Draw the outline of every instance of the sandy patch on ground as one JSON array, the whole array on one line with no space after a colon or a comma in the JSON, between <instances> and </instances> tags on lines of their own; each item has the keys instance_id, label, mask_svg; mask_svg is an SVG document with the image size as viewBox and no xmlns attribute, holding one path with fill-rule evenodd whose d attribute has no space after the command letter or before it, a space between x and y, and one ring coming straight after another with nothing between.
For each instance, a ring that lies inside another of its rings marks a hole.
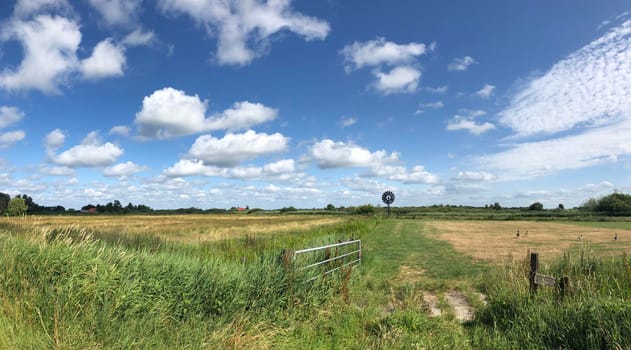
<instances>
[{"instance_id":1,"label":"sandy patch on ground","mask_svg":"<svg viewBox=\"0 0 631 350\"><path fill-rule=\"evenodd\" d=\"M462 293L454 290L447 290L444 295L446 300L450 305L453 309L456 319L462 322L472 320L474 315L474 311L472 307L468 302Z\"/></svg>"},{"instance_id":2,"label":"sandy patch on ground","mask_svg":"<svg viewBox=\"0 0 631 350\"><path fill-rule=\"evenodd\" d=\"M435 293L424 291L423 294L423 300L429 312L430 316L435 317L441 316L442 312L439 306L439 302L438 298Z\"/></svg>"},{"instance_id":3,"label":"sandy patch on ground","mask_svg":"<svg viewBox=\"0 0 631 350\"><path fill-rule=\"evenodd\" d=\"M432 221L426 223L430 233L434 234L438 238L450 242L455 249L475 258L496 262L504 262L513 259L522 259L531 251L538 251L543 258L562 255L565 250L577 245L582 245L598 254L605 255L620 254L624 251L631 251L631 230L599 228L560 223L521 221ZM618 239L614 241L614 233L618 233ZM520 233L519 237L515 236L518 229Z\"/></svg>"}]
</instances>

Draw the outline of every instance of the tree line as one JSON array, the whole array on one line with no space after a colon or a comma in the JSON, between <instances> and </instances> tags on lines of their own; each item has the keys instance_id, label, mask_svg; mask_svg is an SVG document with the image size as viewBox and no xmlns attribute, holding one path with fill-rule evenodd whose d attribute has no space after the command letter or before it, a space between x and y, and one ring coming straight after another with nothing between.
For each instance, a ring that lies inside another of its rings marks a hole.
<instances>
[{"instance_id":1,"label":"tree line","mask_svg":"<svg viewBox=\"0 0 631 350\"><path fill-rule=\"evenodd\" d=\"M160 214L192 214L215 213L226 213L238 211L239 208L234 207L229 209L202 209L194 207L164 210L155 210L144 204L135 205L130 202L125 206L118 200L103 204L88 204L82 207L80 211L73 209L66 210L63 206L40 206L30 196L23 194L12 197L8 194L0 192L0 215L14 216L40 214L66 214L89 213L118 214L145 214L149 213ZM631 195L617 192L598 198L590 198L578 207L579 211L587 212L599 215L614 216L631 216ZM375 208L371 204L355 207L342 207L336 208L332 203L323 208L327 211L345 211L357 214L371 214L375 212ZM543 211L543 204L538 201L523 209L534 211ZM467 208L474 209L476 207L443 205L431 205L429 208ZM501 210L505 209L496 201L495 203L483 206L485 209L496 210ZM280 209L281 214L297 211L295 207L291 206ZM554 210L565 210L564 204L559 204ZM257 208L253 209L246 207L248 213L262 210Z\"/></svg>"}]
</instances>

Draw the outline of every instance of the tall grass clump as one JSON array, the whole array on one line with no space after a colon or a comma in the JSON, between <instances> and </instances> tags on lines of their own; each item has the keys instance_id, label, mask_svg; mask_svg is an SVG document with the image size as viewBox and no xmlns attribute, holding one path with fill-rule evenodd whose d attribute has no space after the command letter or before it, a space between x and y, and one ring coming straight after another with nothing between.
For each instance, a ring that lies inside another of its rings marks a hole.
<instances>
[{"instance_id":1,"label":"tall grass clump","mask_svg":"<svg viewBox=\"0 0 631 350\"><path fill-rule=\"evenodd\" d=\"M626 255L605 258L593 256L585 247L577 252L567 253L560 259L541 266L542 272L559 278L563 276L569 277L570 287L567 293L562 296L558 288L541 286L536 294L530 294L527 273L529 268L527 262L515 261L494 276L487 276L482 284L489 299L489 305L478 312L475 323L470 324L474 347L485 348L576 349L610 349L631 348L631 272L629 268L630 260Z\"/></svg>"},{"instance_id":2,"label":"tall grass clump","mask_svg":"<svg viewBox=\"0 0 631 350\"><path fill-rule=\"evenodd\" d=\"M359 234L365 224L349 224L335 231L331 228L302 234L302 239L293 237L278 237L278 242L269 243L253 238L237 240L222 247L220 243L198 247L188 244L157 242L149 238L132 241L85 231L78 227L40 231L16 236L3 231L0 237L0 347L37 349L54 348L93 348L138 349L208 348L235 346L244 340L232 335L247 333L247 328L267 324L271 332L277 323L283 324L283 316L290 312L295 319L306 318L340 288L344 276L298 284L280 260L280 246L288 248L304 244L318 244L331 239L337 232Z\"/></svg>"}]
</instances>

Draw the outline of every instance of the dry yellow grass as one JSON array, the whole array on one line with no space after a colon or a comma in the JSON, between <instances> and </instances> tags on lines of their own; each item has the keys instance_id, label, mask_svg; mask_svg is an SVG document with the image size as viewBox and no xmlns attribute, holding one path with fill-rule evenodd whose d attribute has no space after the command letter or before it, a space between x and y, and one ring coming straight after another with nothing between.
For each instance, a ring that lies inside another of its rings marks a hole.
<instances>
[{"instance_id":1,"label":"dry yellow grass","mask_svg":"<svg viewBox=\"0 0 631 350\"><path fill-rule=\"evenodd\" d=\"M565 251L577 245L585 245L592 248L595 254L603 255L620 254L625 251L631 251L631 230L626 230L590 227L562 223L519 221L430 221L425 224L437 238L450 242L455 249L475 258L495 262L502 262L515 258L524 258L529 250L536 251L543 257L547 258L561 255ZM614 242L614 233L618 233L618 240ZM515 236L518 229L520 233L519 237Z\"/></svg>"},{"instance_id":2,"label":"dry yellow grass","mask_svg":"<svg viewBox=\"0 0 631 350\"><path fill-rule=\"evenodd\" d=\"M2 217L0 222L10 223L26 230L35 229L35 230L65 228L71 225L94 232L126 234L153 234L163 239L182 242L202 242L243 237L247 235L264 235L268 234L307 230L342 222L349 219L344 217L324 216L282 216L208 215L173 215L151 216L138 215L122 216L86 215L82 216L32 216L24 218Z\"/></svg>"}]
</instances>

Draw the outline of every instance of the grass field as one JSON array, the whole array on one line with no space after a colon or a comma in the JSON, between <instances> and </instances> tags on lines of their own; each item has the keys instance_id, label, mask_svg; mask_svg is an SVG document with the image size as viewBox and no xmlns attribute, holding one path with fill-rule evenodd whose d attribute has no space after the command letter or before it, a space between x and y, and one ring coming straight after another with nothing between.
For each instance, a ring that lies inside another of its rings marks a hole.
<instances>
[{"instance_id":1,"label":"grass field","mask_svg":"<svg viewBox=\"0 0 631 350\"><path fill-rule=\"evenodd\" d=\"M0 219L0 349L247 349L381 349L404 348L450 349L589 348L631 348L631 260L622 254L631 250L631 233L629 223L563 223L547 222L386 220L374 217L203 215L177 215L173 216L107 216L4 218ZM328 243L352 237L361 238L364 250L361 266L348 273L337 274L308 284L294 281L280 258L282 249L296 249ZM528 288L526 251L539 250L545 274L570 276L572 290L562 301L553 287L531 296ZM613 242L613 232L618 232L619 240Z\"/></svg>"},{"instance_id":2,"label":"grass field","mask_svg":"<svg viewBox=\"0 0 631 350\"><path fill-rule=\"evenodd\" d=\"M531 250L535 250L547 258L555 258L570 250L588 248L591 253L599 256L620 254L625 251L631 251L631 223L626 222L610 223L566 223L523 221L429 221L426 225L430 228L436 238L450 242L456 250L475 258L499 263L525 256ZM518 229L520 233L519 237L515 236ZM616 232L619 239L614 240Z\"/></svg>"},{"instance_id":3,"label":"grass field","mask_svg":"<svg viewBox=\"0 0 631 350\"><path fill-rule=\"evenodd\" d=\"M123 216L93 215L71 216L33 216L21 218L9 217L0 217L0 224L9 225L15 229L24 231L62 229L73 226L98 234L133 235L151 235L167 241L188 242L203 242L242 238L247 235L264 237L268 235L296 231L303 231L347 221L348 218L329 216L267 215L189 215L127 215Z\"/></svg>"}]
</instances>

